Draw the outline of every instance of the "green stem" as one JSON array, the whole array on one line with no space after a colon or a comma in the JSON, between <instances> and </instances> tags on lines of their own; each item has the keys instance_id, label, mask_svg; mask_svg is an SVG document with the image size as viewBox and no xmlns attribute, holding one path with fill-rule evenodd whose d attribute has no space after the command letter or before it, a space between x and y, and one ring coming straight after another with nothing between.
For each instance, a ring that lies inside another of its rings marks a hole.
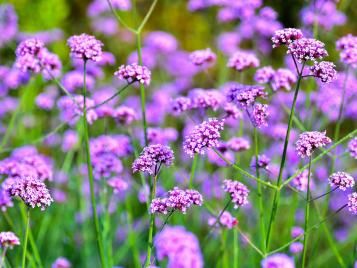
<instances>
[{"instance_id":1,"label":"green stem","mask_svg":"<svg viewBox=\"0 0 357 268\"><path fill-rule=\"evenodd\" d=\"M129 87L132 84L130 83L127 84L120 89L114 94L110 97L102 102L92 107L91 107L87 109L89 110L95 109L107 103L112 100L116 97L120 95L121 93L125 91L125 89Z\"/></svg>"},{"instance_id":2,"label":"green stem","mask_svg":"<svg viewBox=\"0 0 357 268\"><path fill-rule=\"evenodd\" d=\"M248 238L249 237L245 235L238 226L236 227L238 231L245 241L257 252L260 256L264 258L266 255Z\"/></svg>"},{"instance_id":3,"label":"green stem","mask_svg":"<svg viewBox=\"0 0 357 268\"><path fill-rule=\"evenodd\" d=\"M272 210L270 215L270 219L267 232L266 241L266 248L268 251L271 235L272 227L275 220L275 218L280 199L280 190L279 190L282 180L282 176L285 165L286 160L287 148L289 143L290 133L291 128L295 111L296 103L300 87L300 85L302 78L302 74L305 64L306 63L304 63L299 73L294 95L294 97L289 117L288 126L284 143L284 147L281 161L280 166L279 173L276 186L278 187L278 191L277 189L274 194Z\"/></svg>"},{"instance_id":4,"label":"green stem","mask_svg":"<svg viewBox=\"0 0 357 268\"><path fill-rule=\"evenodd\" d=\"M304 229L304 233L305 233L304 237L303 246L302 263L302 267L305 267L306 263L307 246L308 236L307 232L309 220L310 208L310 202L306 202L305 207L305 212ZM310 180L311 176L312 156L310 156L309 159L308 178L307 191L306 196L306 200L310 200L311 199L310 194Z\"/></svg>"},{"instance_id":5,"label":"green stem","mask_svg":"<svg viewBox=\"0 0 357 268\"><path fill-rule=\"evenodd\" d=\"M15 125L16 120L19 114L21 106L19 103L16 109L12 115L9 123L3 138L1 143L0 145L0 149L4 149L3 148L7 143L12 133L13 129Z\"/></svg>"},{"instance_id":6,"label":"green stem","mask_svg":"<svg viewBox=\"0 0 357 268\"><path fill-rule=\"evenodd\" d=\"M257 187L259 203L259 216L260 230L262 249L264 253L265 251L265 243L264 239L266 235L265 227L264 212L263 195L262 190L262 186L260 182L257 182ZM256 163L255 164L256 176L259 180L260 175L258 163L259 146L258 139L258 133L256 128L254 127L253 133L254 143L254 151Z\"/></svg>"},{"instance_id":7,"label":"green stem","mask_svg":"<svg viewBox=\"0 0 357 268\"><path fill-rule=\"evenodd\" d=\"M138 248L136 245L136 237L135 239L136 234L132 227L133 224L132 211L131 203L128 197L126 197L125 203L127 214L128 232L129 232L128 236L130 245L132 249L132 252L134 260L134 267L139 268L141 267L140 258L140 256Z\"/></svg>"},{"instance_id":8,"label":"green stem","mask_svg":"<svg viewBox=\"0 0 357 268\"><path fill-rule=\"evenodd\" d=\"M128 30L134 33L135 34L136 34L136 30L131 27L124 22L126 21L122 20L122 19L115 9L114 9L112 5L111 0L107 0L107 2L111 10L111 11L114 15L120 24L121 24Z\"/></svg>"},{"instance_id":9,"label":"green stem","mask_svg":"<svg viewBox=\"0 0 357 268\"><path fill-rule=\"evenodd\" d=\"M238 229L236 228L234 228L233 235L234 235L233 238L233 267L238 268L239 268L238 256L239 254L239 246L238 233Z\"/></svg>"},{"instance_id":10,"label":"green stem","mask_svg":"<svg viewBox=\"0 0 357 268\"><path fill-rule=\"evenodd\" d=\"M156 4L157 4L158 0L154 0L151 5L148 12L147 13L144 18L137 30L137 34L140 34L142 31L145 25L150 17L152 13L155 8Z\"/></svg>"},{"instance_id":11,"label":"green stem","mask_svg":"<svg viewBox=\"0 0 357 268\"><path fill-rule=\"evenodd\" d=\"M7 247L4 247L3 251L1 255L0 264L0 268L5 267L5 257L7 249Z\"/></svg>"},{"instance_id":12,"label":"green stem","mask_svg":"<svg viewBox=\"0 0 357 268\"><path fill-rule=\"evenodd\" d=\"M147 252L147 256L145 264L145 268L146 267L150 266L151 262L151 256L153 245L153 236L155 225L155 213L151 213L150 216L150 223L148 239ZM156 175L153 177L152 189L151 194L151 200L153 200L156 196L156 188L157 178L158 174L154 174Z\"/></svg>"},{"instance_id":13,"label":"green stem","mask_svg":"<svg viewBox=\"0 0 357 268\"><path fill-rule=\"evenodd\" d=\"M22 268L25 268L26 261L26 257L27 249L28 239L30 219L30 211L28 207L27 210L27 214L25 230L24 244L23 248L22 263Z\"/></svg>"},{"instance_id":14,"label":"green stem","mask_svg":"<svg viewBox=\"0 0 357 268\"><path fill-rule=\"evenodd\" d=\"M196 171L199 158L197 154L194 157L192 164L191 170L189 184L189 186L192 190L193 186L193 182L195 175L195 173Z\"/></svg>"},{"instance_id":15,"label":"green stem","mask_svg":"<svg viewBox=\"0 0 357 268\"><path fill-rule=\"evenodd\" d=\"M146 111L146 94L144 85L140 83L140 93L141 105L142 117L142 121L144 133L145 146L149 145L148 144L147 130ZM142 59L141 46L141 36L139 32L137 35L137 48L139 64L142 65L143 63Z\"/></svg>"},{"instance_id":16,"label":"green stem","mask_svg":"<svg viewBox=\"0 0 357 268\"><path fill-rule=\"evenodd\" d=\"M86 65L87 61L84 59L83 72L83 95L84 99L83 112L83 124L84 130L83 132L84 136L85 148L87 163L87 168L89 180L90 187L90 191L93 219L95 227L96 237L102 267L106 267L105 257L102 237L101 235L98 217L97 212L97 208L95 195L94 188L94 180L92 167L91 162L90 150L89 145L89 131L87 119L87 113L86 100L87 96L86 87Z\"/></svg>"}]
</instances>

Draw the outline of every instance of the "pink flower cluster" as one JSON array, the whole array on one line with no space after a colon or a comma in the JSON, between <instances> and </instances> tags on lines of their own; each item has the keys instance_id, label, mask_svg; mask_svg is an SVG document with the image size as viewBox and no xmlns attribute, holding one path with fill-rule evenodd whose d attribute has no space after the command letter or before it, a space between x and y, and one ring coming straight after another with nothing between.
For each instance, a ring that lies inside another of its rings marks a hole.
<instances>
[{"instance_id":1,"label":"pink flower cluster","mask_svg":"<svg viewBox=\"0 0 357 268\"><path fill-rule=\"evenodd\" d=\"M273 48L277 47L281 45L288 45L294 41L302 38L303 36L303 34L301 30L300 29L290 28L287 28L283 29L275 31L273 38L272 36Z\"/></svg>"},{"instance_id":2,"label":"pink flower cluster","mask_svg":"<svg viewBox=\"0 0 357 268\"><path fill-rule=\"evenodd\" d=\"M348 149L350 153L351 157L355 158L356 160L357 158L357 137L353 138L348 144Z\"/></svg>"},{"instance_id":3,"label":"pink flower cluster","mask_svg":"<svg viewBox=\"0 0 357 268\"><path fill-rule=\"evenodd\" d=\"M260 63L259 59L252 53L241 51L236 51L229 59L227 65L227 67L232 68L238 71L242 71L249 68L254 68L259 67Z\"/></svg>"},{"instance_id":4,"label":"pink flower cluster","mask_svg":"<svg viewBox=\"0 0 357 268\"><path fill-rule=\"evenodd\" d=\"M329 179L329 184L333 187L337 187L341 190L344 191L348 188L353 188L354 184L355 186L355 181L353 177L349 174L345 172L336 172L329 176L328 181Z\"/></svg>"},{"instance_id":5,"label":"pink flower cluster","mask_svg":"<svg viewBox=\"0 0 357 268\"><path fill-rule=\"evenodd\" d=\"M210 48L206 48L208 49L198 50L197 50L193 52L189 55L189 58L192 63L197 66L201 66L205 64L210 65L215 63L216 59L216 55L215 55Z\"/></svg>"},{"instance_id":6,"label":"pink flower cluster","mask_svg":"<svg viewBox=\"0 0 357 268\"><path fill-rule=\"evenodd\" d=\"M67 41L67 43L70 48L70 50L72 57L84 60L84 61L91 60L96 62L100 60L101 60L102 54L102 49L103 43L95 38L96 37L83 33L80 35L75 35L70 37Z\"/></svg>"},{"instance_id":7,"label":"pink flower cluster","mask_svg":"<svg viewBox=\"0 0 357 268\"><path fill-rule=\"evenodd\" d=\"M202 195L198 191L190 189L186 190L182 190L176 187L169 191L168 192L167 197L163 198L157 198L153 199L150 208L151 213L159 213L166 214L175 211L179 211L185 214L188 208L189 208L193 205L202 206L203 201Z\"/></svg>"},{"instance_id":8,"label":"pink flower cluster","mask_svg":"<svg viewBox=\"0 0 357 268\"><path fill-rule=\"evenodd\" d=\"M138 82L141 84L148 86L150 84L151 78L151 73L149 69L147 67L139 65L135 63L128 65L121 65L117 71L113 74L120 80L126 80L128 84L129 83Z\"/></svg>"},{"instance_id":9,"label":"pink flower cluster","mask_svg":"<svg viewBox=\"0 0 357 268\"><path fill-rule=\"evenodd\" d=\"M234 208L237 208L245 205L248 204L248 197L249 191L247 187L243 184L237 181L229 180L224 180L223 184L223 188L225 192L229 193L230 196L234 204Z\"/></svg>"},{"instance_id":10,"label":"pink flower cluster","mask_svg":"<svg viewBox=\"0 0 357 268\"><path fill-rule=\"evenodd\" d=\"M318 40L310 38L302 38L295 41L288 46L288 53L294 56L297 61L301 63L301 62L309 60L315 62L319 59L321 59L327 56L328 56L328 54L325 48L325 44Z\"/></svg>"},{"instance_id":11,"label":"pink flower cluster","mask_svg":"<svg viewBox=\"0 0 357 268\"><path fill-rule=\"evenodd\" d=\"M331 62L324 61L320 61L322 62L316 63L310 67L310 71L312 75L318 78L323 82L325 83L329 83L336 78L337 73L335 69L336 66Z\"/></svg>"},{"instance_id":12,"label":"pink flower cluster","mask_svg":"<svg viewBox=\"0 0 357 268\"><path fill-rule=\"evenodd\" d=\"M219 223L223 226L229 229L231 229L238 224L238 220L234 217L227 211L224 211L220 217L219 219ZM217 220L218 219L211 217L213 218L209 218L208 223L209 225L213 225L216 224Z\"/></svg>"},{"instance_id":13,"label":"pink flower cluster","mask_svg":"<svg viewBox=\"0 0 357 268\"><path fill-rule=\"evenodd\" d=\"M231 102L235 103L238 107L245 109L254 104L257 98L260 97L264 98L268 95L267 94L264 89L264 87L255 85L242 85L238 84L236 85L232 85L229 89L226 95L228 101Z\"/></svg>"},{"instance_id":14,"label":"pink flower cluster","mask_svg":"<svg viewBox=\"0 0 357 268\"><path fill-rule=\"evenodd\" d=\"M337 49L341 51L340 53L341 61L347 65L351 66L352 68L356 68L357 66L357 36L354 36L350 34L348 34L348 35L341 38L336 42L336 45Z\"/></svg>"},{"instance_id":15,"label":"pink flower cluster","mask_svg":"<svg viewBox=\"0 0 357 268\"><path fill-rule=\"evenodd\" d=\"M326 136L326 131L324 132L313 131L309 132L305 132L299 135L299 137L296 143L296 150L298 154L301 158L310 157L315 149L318 148L323 147L327 145L332 142L331 139Z\"/></svg>"},{"instance_id":16,"label":"pink flower cluster","mask_svg":"<svg viewBox=\"0 0 357 268\"><path fill-rule=\"evenodd\" d=\"M348 205L347 203L348 209L352 214L357 215L357 192L354 192L348 195Z\"/></svg>"},{"instance_id":17,"label":"pink flower cluster","mask_svg":"<svg viewBox=\"0 0 357 268\"><path fill-rule=\"evenodd\" d=\"M12 248L13 246L20 245L20 241L18 237L12 232L0 232L0 247L4 249L5 248Z\"/></svg>"}]
</instances>

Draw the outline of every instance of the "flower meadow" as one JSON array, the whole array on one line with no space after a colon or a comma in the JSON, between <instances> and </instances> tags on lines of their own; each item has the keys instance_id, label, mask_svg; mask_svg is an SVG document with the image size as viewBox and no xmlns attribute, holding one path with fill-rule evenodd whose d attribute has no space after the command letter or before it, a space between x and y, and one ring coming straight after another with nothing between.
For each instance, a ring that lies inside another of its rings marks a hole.
<instances>
[{"instance_id":1,"label":"flower meadow","mask_svg":"<svg viewBox=\"0 0 357 268\"><path fill-rule=\"evenodd\" d=\"M236 268L357 267L357 123L357 48L356 2L337 0L291 1L291 8L275 1L242 0L144 0L40 1L14 1L0 3L0 267L68 268L73 267L166 267L173 268L232 267Z\"/></svg>"}]
</instances>

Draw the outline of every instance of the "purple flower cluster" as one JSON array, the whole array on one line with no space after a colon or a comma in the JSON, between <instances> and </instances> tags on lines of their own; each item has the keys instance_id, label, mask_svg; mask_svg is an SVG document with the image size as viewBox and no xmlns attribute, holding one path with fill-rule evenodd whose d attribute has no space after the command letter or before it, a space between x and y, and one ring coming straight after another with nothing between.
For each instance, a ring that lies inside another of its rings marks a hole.
<instances>
[{"instance_id":1,"label":"purple flower cluster","mask_svg":"<svg viewBox=\"0 0 357 268\"><path fill-rule=\"evenodd\" d=\"M194 89L190 91L189 96L191 103L190 108L193 109L201 109L199 108L206 109L210 108L214 111L216 111L224 101L224 97L219 91L215 90Z\"/></svg>"},{"instance_id":2,"label":"purple flower cluster","mask_svg":"<svg viewBox=\"0 0 357 268\"><path fill-rule=\"evenodd\" d=\"M159 171L162 164L166 166L172 165L174 158L173 152L170 147L159 144L151 145L144 148L142 152L138 158L133 162L132 167L133 172L146 172L152 175L157 175Z\"/></svg>"},{"instance_id":3,"label":"purple flower cluster","mask_svg":"<svg viewBox=\"0 0 357 268\"><path fill-rule=\"evenodd\" d=\"M13 206L13 202L12 202L11 198L6 190L5 191L3 184L2 187L0 189L0 210L4 212L8 209L6 208L8 208Z\"/></svg>"},{"instance_id":4,"label":"purple flower cluster","mask_svg":"<svg viewBox=\"0 0 357 268\"><path fill-rule=\"evenodd\" d=\"M182 190L176 187L169 191L168 192L167 197L163 198L157 198L153 199L150 208L151 213L159 213L166 214L175 211L179 211L185 214L188 208L189 208L193 205L202 206L203 201L202 195L198 191L190 189L186 190Z\"/></svg>"},{"instance_id":5,"label":"purple flower cluster","mask_svg":"<svg viewBox=\"0 0 357 268\"><path fill-rule=\"evenodd\" d=\"M259 67L260 63L259 59L252 53L241 51L236 51L229 59L227 65L230 68L232 68L240 72L245 70L249 68L254 68Z\"/></svg>"},{"instance_id":6,"label":"purple flower cluster","mask_svg":"<svg viewBox=\"0 0 357 268\"><path fill-rule=\"evenodd\" d=\"M187 231L183 227L179 226L166 226L163 230L156 235L154 239L154 243L156 250L157 259L161 261L166 258L168 258L168 268L186 267L195 268L203 268L203 259L198 240L194 234Z\"/></svg>"},{"instance_id":7,"label":"purple flower cluster","mask_svg":"<svg viewBox=\"0 0 357 268\"><path fill-rule=\"evenodd\" d=\"M0 247L4 249L7 248L12 248L13 246L20 245L20 241L18 237L12 232L0 232Z\"/></svg>"},{"instance_id":8,"label":"purple flower cluster","mask_svg":"<svg viewBox=\"0 0 357 268\"><path fill-rule=\"evenodd\" d=\"M215 118L209 118L208 121L205 121L199 125L195 126L195 128L190 132L188 136L186 136L183 145L184 151L191 157L193 157L195 153L204 154L204 148L214 148L218 146L218 141L221 137L220 132L224 127L224 120L220 120Z\"/></svg>"},{"instance_id":9,"label":"purple flower cluster","mask_svg":"<svg viewBox=\"0 0 357 268\"><path fill-rule=\"evenodd\" d=\"M243 115L241 111L237 106L231 103L225 103L223 107L223 111L224 110L226 114L225 118L229 119L233 119L234 121L238 119L242 119L243 117Z\"/></svg>"},{"instance_id":10,"label":"purple flower cluster","mask_svg":"<svg viewBox=\"0 0 357 268\"><path fill-rule=\"evenodd\" d=\"M264 89L264 87L256 85L244 85L238 84L236 85L232 85L229 89L226 95L228 101L231 102L235 103L238 107L245 109L253 105L258 97L266 98L267 94Z\"/></svg>"},{"instance_id":11,"label":"purple flower cluster","mask_svg":"<svg viewBox=\"0 0 357 268\"><path fill-rule=\"evenodd\" d=\"M24 178L19 178L14 180L7 188L9 195L13 197L17 197L21 198L26 205L32 208L39 207L44 211L53 201L53 200L45 184L41 181L32 177L26 177Z\"/></svg>"},{"instance_id":12,"label":"purple flower cluster","mask_svg":"<svg viewBox=\"0 0 357 268\"><path fill-rule=\"evenodd\" d=\"M262 260L261 265L262 268L295 268L295 264L293 258L290 257L285 254L281 253L276 253L274 254L269 256Z\"/></svg>"},{"instance_id":13,"label":"purple flower cluster","mask_svg":"<svg viewBox=\"0 0 357 268\"><path fill-rule=\"evenodd\" d=\"M271 85L274 91L275 90L276 91L281 89L290 90L291 90L292 85L297 81L297 78L295 74L293 73L288 69L281 68L276 70L271 81Z\"/></svg>"},{"instance_id":14,"label":"purple flower cluster","mask_svg":"<svg viewBox=\"0 0 357 268\"><path fill-rule=\"evenodd\" d=\"M181 96L171 100L171 110L174 115L179 115L184 112L192 108L191 100L189 97L185 97Z\"/></svg>"},{"instance_id":15,"label":"purple flower cluster","mask_svg":"<svg viewBox=\"0 0 357 268\"><path fill-rule=\"evenodd\" d=\"M239 152L244 151L250 149L250 144L248 140L242 137L232 137L227 143L228 148L233 151L235 152Z\"/></svg>"},{"instance_id":16,"label":"purple flower cluster","mask_svg":"<svg viewBox=\"0 0 357 268\"><path fill-rule=\"evenodd\" d=\"M4 47L2 46L15 38L17 33L18 33L18 18L13 6L9 4L1 4L0 7L0 18L1 16L0 25L0 32L2 33L0 37L0 47Z\"/></svg>"},{"instance_id":17,"label":"purple flower cluster","mask_svg":"<svg viewBox=\"0 0 357 268\"><path fill-rule=\"evenodd\" d=\"M357 192L354 192L348 195L348 209L352 214L357 215Z\"/></svg>"},{"instance_id":18,"label":"purple flower cluster","mask_svg":"<svg viewBox=\"0 0 357 268\"><path fill-rule=\"evenodd\" d=\"M47 180L52 180L53 176L53 170L52 161L44 155L38 153L37 148L30 146L21 147L14 150L10 156L4 160L0 161L0 174L14 179L21 178L29 176L36 178L42 181Z\"/></svg>"},{"instance_id":19,"label":"purple flower cluster","mask_svg":"<svg viewBox=\"0 0 357 268\"><path fill-rule=\"evenodd\" d=\"M70 268L72 267L71 263L67 259L63 257L59 257L59 259L58 257L52 265L51 268Z\"/></svg>"},{"instance_id":20,"label":"purple flower cluster","mask_svg":"<svg viewBox=\"0 0 357 268\"><path fill-rule=\"evenodd\" d=\"M351 140L350 141L348 144L348 149L351 156L352 157L355 159L357 159L357 137L356 137Z\"/></svg>"},{"instance_id":21,"label":"purple flower cluster","mask_svg":"<svg viewBox=\"0 0 357 268\"><path fill-rule=\"evenodd\" d=\"M294 187L300 191L306 192L307 191L308 183L308 170L304 170L294 178L291 182ZM310 177L310 186L311 188L312 181Z\"/></svg>"},{"instance_id":22,"label":"purple flower cluster","mask_svg":"<svg viewBox=\"0 0 357 268\"><path fill-rule=\"evenodd\" d=\"M349 174L345 172L336 172L332 174L328 177L329 183L332 187L337 187L341 190L344 191L348 188L353 188L355 184L355 181L353 177Z\"/></svg>"},{"instance_id":23,"label":"purple flower cluster","mask_svg":"<svg viewBox=\"0 0 357 268\"><path fill-rule=\"evenodd\" d=\"M195 65L200 66L204 65L205 64L210 65L215 63L216 59L216 55L212 51L210 48L206 48L208 49L199 50L192 52L189 56L190 61Z\"/></svg>"},{"instance_id":24,"label":"purple flower cluster","mask_svg":"<svg viewBox=\"0 0 357 268\"><path fill-rule=\"evenodd\" d=\"M255 127L259 128L268 125L267 120L268 115L269 117L268 106L269 105L263 104L258 103L254 105L251 117L252 122Z\"/></svg>"},{"instance_id":25,"label":"purple flower cluster","mask_svg":"<svg viewBox=\"0 0 357 268\"><path fill-rule=\"evenodd\" d=\"M229 229L231 229L238 224L238 220L234 217L227 211L224 211L220 217L219 220L219 224ZM212 226L213 225L217 222L217 226L218 224L217 219L212 217L213 218L209 218L208 223L208 224Z\"/></svg>"},{"instance_id":26,"label":"purple flower cluster","mask_svg":"<svg viewBox=\"0 0 357 268\"><path fill-rule=\"evenodd\" d=\"M297 61L301 63L301 62L309 60L315 62L319 59L321 59L327 56L328 56L328 54L325 48L325 44L318 40L310 38L302 38L295 41L288 46L288 53L294 56Z\"/></svg>"},{"instance_id":27,"label":"purple flower cluster","mask_svg":"<svg viewBox=\"0 0 357 268\"><path fill-rule=\"evenodd\" d=\"M153 31L155 32L151 32L145 37L144 41L145 47L147 47L159 53L169 53L173 52L177 49L178 45L178 43L175 37L169 33L168 33L161 31Z\"/></svg>"},{"instance_id":28,"label":"purple flower cluster","mask_svg":"<svg viewBox=\"0 0 357 268\"><path fill-rule=\"evenodd\" d=\"M348 35L341 38L336 42L336 45L337 49L341 51L340 54L341 61L347 65L351 66L352 68L356 68L357 66L357 36L354 36L350 34L348 34Z\"/></svg>"},{"instance_id":29,"label":"purple flower cluster","mask_svg":"<svg viewBox=\"0 0 357 268\"><path fill-rule=\"evenodd\" d=\"M112 189L113 187L114 193L122 193L122 192L127 190L129 186L128 184L123 178L119 177L113 177L107 181L107 183Z\"/></svg>"},{"instance_id":30,"label":"purple flower cluster","mask_svg":"<svg viewBox=\"0 0 357 268\"><path fill-rule=\"evenodd\" d=\"M266 66L258 69L257 70L255 74L254 79L257 83L265 84L266 83L270 83L271 79L272 80L275 73L275 70L270 66Z\"/></svg>"},{"instance_id":31,"label":"purple flower cluster","mask_svg":"<svg viewBox=\"0 0 357 268\"><path fill-rule=\"evenodd\" d=\"M286 29L277 30L272 38L273 46L273 48L277 47L281 45L288 45L292 43L294 41L303 38L303 34L302 34L301 30L293 28L284 28Z\"/></svg>"},{"instance_id":32,"label":"purple flower cluster","mask_svg":"<svg viewBox=\"0 0 357 268\"><path fill-rule=\"evenodd\" d=\"M223 188L225 192L229 193L230 196L234 204L234 208L237 208L245 205L248 204L248 197L249 191L247 187L243 184L237 181L229 180L224 180L223 183Z\"/></svg>"},{"instance_id":33,"label":"purple flower cluster","mask_svg":"<svg viewBox=\"0 0 357 268\"><path fill-rule=\"evenodd\" d=\"M102 56L102 51L103 43L95 38L95 37L87 34L83 33L84 34L71 36L67 41L67 43L70 48L70 50L72 57L84 60L84 61L91 60L96 62L100 60Z\"/></svg>"},{"instance_id":34,"label":"purple flower cluster","mask_svg":"<svg viewBox=\"0 0 357 268\"><path fill-rule=\"evenodd\" d=\"M135 63L128 65L121 65L118 70L113 74L118 77L119 80L123 80L127 81L127 83L139 82L141 84L149 86L151 79L151 73L149 69L147 67L139 65Z\"/></svg>"},{"instance_id":35,"label":"purple flower cluster","mask_svg":"<svg viewBox=\"0 0 357 268\"><path fill-rule=\"evenodd\" d=\"M138 119L138 117L137 113L133 108L126 106L121 106L117 108L116 108L114 112L113 116L120 124L125 125L129 125L134 121Z\"/></svg>"},{"instance_id":36,"label":"purple flower cluster","mask_svg":"<svg viewBox=\"0 0 357 268\"><path fill-rule=\"evenodd\" d=\"M305 132L299 135L299 138L296 143L296 150L301 158L310 157L315 149L318 148L323 147L327 145L332 142L331 139L326 136L326 132L310 131L312 132Z\"/></svg>"},{"instance_id":37,"label":"purple flower cluster","mask_svg":"<svg viewBox=\"0 0 357 268\"><path fill-rule=\"evenodd\" d=\"M330 83L334 78L335 80L336 76L337 73L335 69L336 66L331 62L324 61L320 61L322 62L316 63L310 67L311 74L316 77L320 79L321 81L325 83Z\"/></svg>"}]
</instances>

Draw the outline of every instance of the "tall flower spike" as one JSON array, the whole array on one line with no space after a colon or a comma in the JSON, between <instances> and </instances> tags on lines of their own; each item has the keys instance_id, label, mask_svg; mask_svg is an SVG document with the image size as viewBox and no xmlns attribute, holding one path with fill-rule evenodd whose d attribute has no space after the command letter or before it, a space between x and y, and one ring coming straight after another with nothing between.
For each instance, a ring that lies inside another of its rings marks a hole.
<instances>
[{"instance_id":1,"label":"tall flower spike","mask_svg":"<svg viewBox=\"0 0 357 268\"><path fill-rule=\"evenodd\" d=\"M222 131L224 127L224 120L220 120L215 118L209 118L209 120L204 122L199 125L195 127L185 139L183 145L184 151L191 157L193 157L195 153L204 154L204 148L214 148L218 146L218 141L221 136L219 131Z\"/></svg>"},{"instance_id":2,"label":"tall flower spike","mask_svg":"<svg viewBox=\"0 0 357 268\"><path fill-rule=\"evenodd\" d=\"M10 196L14 197L18 197L22 199L26 205L32 208L39 207L44 211L53 201L53 200L45 184L41 181L37 179L30 177L22 178L17 179L9 186L8 191Z\"/></svg>"},{"instance_id":3,"label":"tall flower spike","mask_svg":"<svg viewBox=\"0 0 357 268\"><path fill-rule=\"evenodd\" d=\"M248 204L248 197L249 191L247 187L243 184L237 181L228 180L224 180L223 183L223 188L225 192L229 193L230 196L234 204L234 208L237 208L245 205Z\"/></svg>"},{"instance_id":4,"label":"tall flower spike","mask_svg":"<svg viewBox=\"0 0 357 268\"><path fill-rule=\"evenodd\" d=\"M72 57L81 59L86 61L87 60L91 60L96 62L100 60L102 56L102 49L103 43L95 38L95 37L87 34L83 33L84 34L71 36L67 41L67 43L70 48L70 50Z\"/></svg>"},{"instance_id":5,"label":"tall flower spike","mask_svg":"<svg viewBox=\"0 0 357 268\"><path fill-rule=\"evenodd\" d=\"M272 36L273 48L277 47L281 45L288 45L294 41L302 38L303 36L302 32L300 29L290 28L287 28L283 29L275 31L273 38Z\"/></svg>"},{"instance_id":6,"label":"tall flower spike","mask_svg":"<svg viewBox=\"0 0 357 268\"><path fill-rule=\"evenodd\" d=\"M330 175L329 179L328 179L331 186L333 187L337 187L341 190L344 191L348 188L353 188L354 184L355 186L355 181L353 177L349 174L344 172L337 172Z\"/></svg>"},{"instance_id":7,"label":"tall flower spike","mask_svg":"<svg viewBox=\"0 0 357 268\"><path fill-rule=\"evenodd\" d=\"M330 143L331 143L331 139L326 136L326 131L322 132L314 131L310 132L305 132L301 134L300 134L299 138L296 143L296 150L301 158L310 157L313 152L316 148L324 147L325 146Z\"/></svg>"}]
</instances>

